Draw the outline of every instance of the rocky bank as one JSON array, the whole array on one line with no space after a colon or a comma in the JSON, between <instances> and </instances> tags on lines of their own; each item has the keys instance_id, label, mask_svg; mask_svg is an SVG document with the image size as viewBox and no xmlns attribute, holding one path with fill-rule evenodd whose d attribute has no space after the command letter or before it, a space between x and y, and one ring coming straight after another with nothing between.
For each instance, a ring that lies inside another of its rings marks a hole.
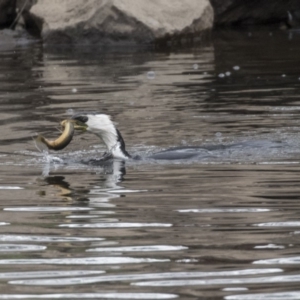
<instances>
[{"instance_id":1,"label":"rocky bank","mask_svg":"<svg viewBox=\"0 0 300 300\"><path fill-rule=\"evenodd\" d=\"M114 43L129 44L139 44L166 41L182 40L188 38L200 37L202 33L212 28L213 24L213 8L208 0L118 0L62 0L58 1L38 0L27 13L25 20L25 25L36 32L39 32L45 43L74 44L101 44L105 45Z\"/></svg>"},{"instance_id":2,"label":"rocky bank","mask_svg":"<svg viewBox=\"0 0 300 300\"><path fill-rule=\"evenodd\" d=\"M300 0L279 0L275 1L261 0L244 1L236 0L134 0L6 0L0 0L0 28L24 28L33 35L41 38L45 44L98 44L103 45L118 44L125 45L157 43L181 43L190 41L199 40L214 26L224 27L245 25L278 23L278 29L283 23L288 27L298 26L300 17Z\"/></svg>"}]
</instances>

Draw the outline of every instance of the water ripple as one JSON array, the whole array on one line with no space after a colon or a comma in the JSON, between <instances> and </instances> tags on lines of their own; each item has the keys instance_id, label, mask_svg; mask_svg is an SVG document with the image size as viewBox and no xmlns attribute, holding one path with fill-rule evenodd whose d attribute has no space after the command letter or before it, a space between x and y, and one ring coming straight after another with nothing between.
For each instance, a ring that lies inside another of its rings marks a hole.
<instances>
[{"instance_id":1,"label":"water ripple","mask_svg":"<svg viewBox=\"0 0 300 300\"><path fill-rule=\"evenodd\" d=\"M30 235L4 234L5 235L0 235L0 241L5 241L14 242L19 241L40 242L77 242L96 241L100 241L104 240L104 238L84 237L77 237L67 236L63 237L59 236L46 236Z\"/></svg>"},{"instance_id":2,"label":"water ripple","mask_svg":"<svg viewBox=\"0 0 300 300\"><path fill-rule=\"evenodd\" d=\"M195 278L199 277L203 278L219 276L236 276L251 275L266 274L282 272L282 269L277 269L256 269L240 270L230 271L208 272L177 272L159 273L137 274L110 275L106 276L98 276L82 278L76 281L76 284L87 284L103 282L131 281L154 279L158 279ZM69 285L74 284L73 278L62 278L59 280L38 279L28 280L20 280L10 281L10 284L27 285L45 285L54 286Z\"/></svg>"},{"instance_id":3,"label":"water ripple","mask_svg":"<svg viewBox=\"0 0 300 300\"><path fill-rule=\"evenodd\" d=\"M39 251L44 250L48 247L44 246L30 245L12 244L1 244L0 247L0 252L4 252L21 251Z\"/></svg>"},{"instance_id":4,"label":"water ripple","mask_svg":"<svg viewBox=\"0 0 300 300\"><path fill-rule=\"evenodd\" d=\"M116 264L142 263L165 262L169 262L169 259L159 259L143 258L121 257L89 257L85 258L64 258L58 259L60 258L54 259L6 259L0 260L0 265L9 264L27 264L31 265L46 264L70 265L83 265Z\"/></svg>"},{"instance_id":5,"label":"water ripple","mask_svg":"<svg viewBox=\"0 0 300 300\"><path fill-rule=\"evenodd\" d=\"M281 258L267 259L254 261L253 264L300 264L300 256L295 256L297 257Z\"/></svg>"},{"instance_id":6,"label":"water ripple","mask_svg":"<svg viewBox=\"0 0 300 300\"><path fill-rule=\"evenodd\" d=\"M147 192L147 190L137 190L121 189L117 189L115 190L110 190L107 192L112 193L117 193L115 194L122 193L136 193L143 192Z\"/></svg>"},{"instance_id":7,"label":"water ripple","mask_svg":"<svg viewBox=\"0 0 300 300\"><path fill-rule=\"evenodd\" d=\"M99 216L97 215L68 215L70 216L66 216L66 218L73 219L92 219L99 218Z\"/></svg>"},{"instance_id":8,"label":"water ripple","mask_svg":"<svg viewBox=\"0 0 300 300\"><path fill-rule=\"evenodd\" d=\"M157 286L155 287L162 286L176 286L199 285L217 285L240 284L261 284L272 283L295 282L300 282L300 275L283 275L281 276L266 277L250 278L220 278L215 279L197 280L199 279L193 280L177 280L157 281L139 282L135 283L131 283L132 285L141 286Z\"/></svg>"},{"instance_id":9,"label":"water ripple","mask_svg":"<svg viewBox=\"0 0 300 300\"><path fill-rule=\"evenodd\" d=\"M185 213L250 213L263 212L267 212L271 211L270 209L262 208L216 208L214 209L184 209L178 210L178 212Z\"/></svg>"},{"instance_id":10,"label":"water ripple","mask_svg":"<svg viewBox=\"0 0 300 300\"><path fill-rule=\"evenodd\" d=\"M49 270L47 271L41 271L21 272L10 272L0 273L0 279L5 279L26 278L45 278L58 277L79 276L101 274L105 273L105 271L99 270L96 271L82 270L58 271L53 271Z\"/></svg>"},{"instance_id":11,"label":"water ripple","mask_svg":"<svg viewBox=\"0 0 300 300\"><path fill-rule=\"evenodd\" d=\"M244 295L236 295L226 296L225 299L228 300L299 300L300 298L300 292L294 291L296 292L290 291L292 292L271 293L250 294Z\"/></svg>"},{"instance_id":12,"label":"water ripple","mask_svg":"<svg viewBox=\"0 0 300 300\"><path fill-rule=\"evenodd\" d=\"M250 289L243 287L231 287L222 289L224 291L247 291Z\"/></svg>"},{"instance_id":13,"label":"water ripple","mask_svg":"<svg viewBox=\"0 0 300 300\"><path fill-rule=\"evenodd\" d=\"M171 227L172 225L173 224L161 223L134 223L120 222L118 223L102 223L82 224L73 223L65 224L60 224L59 227L78 228L125 228L154 227Z\"/></svg>"},{"instance_id":14,"label":"water ripple","mask_svg":"<svg viewBox=\"0 0 300 300\"><path fill-rule=\"evenodd\" d=\"M16 186L0 186L0 191L1 189L6 190L17 190L24 189L24 188Z\"/></svg>"},{"instance_id":15,"label":"water ripple","mask_svg":"<svg viewBox=\"0 0 300 300\"><path fill-rule=\"evenodd\" d=\"M262 223L254 224L254 226L265 227L296 227L300 226L300 221L288 221L286 222L272 222Z\"/></svg>"},{"instance_id":16,"label":"water ripple","mask_svg":"<svg viewBox=\"0 0 300 300\"><path fill-rule=\"evenodd\" d=\"M258 245L253 248L255 249L284 249L285 247L285 246L273 244L269 244L265 245Z\"/></svg>"},{"instance_id":17,"label":"water ripple","mask_svg":"<svg viewBox=\"0 0 300 300\"><path fill-rule=\"evenodd\" d=\"M30 207L29 206L27 207L19 207L5 208L2 210L8 211L27 212L51 212L70 211L88 211L93 210L93 208L83 207L54 207L50 206L38 207L34 206Z\"/></svg>"},{"instance_id":18,"label":"water ripple","mask_svg":"<svg viewBox=\"0 0 300 300\"><path fill-rule=\"evenodd\" d=\"M175 294L155 293L107 293L103 292L101 293L80 293L74 294L76 293L62 294L39 294L41 295L33 294L9 294L5 295L5 294L0 295L0 299L130 299L128 300L135 299L144 300L151 299L159 299L157 300L164 299L173 299L179 297Z\"/></svg>"},{"instance_id":19,"label":"water ripple","mask_svg":"<svg viewBox=\"0 0 300 300\"><path fill-rule=\"evenodd\" d=\"M10 225L10 223L4 222L0 222L0 226Z\"/></svg>"},{"instance_id":20,"label":"water ripple","mask_svg":"<svg viewBox=\"0 0 300 300\"><path fill-rule=\"evenodd\" d=\"M141 252L154 251L177 251L184 250L188 249L188 247L180 246L158 245L147 245L143 246L133 246L115 247L95 248L86 250L86 252L136 252L143 251Z\"/></svg>"}]
</instances>

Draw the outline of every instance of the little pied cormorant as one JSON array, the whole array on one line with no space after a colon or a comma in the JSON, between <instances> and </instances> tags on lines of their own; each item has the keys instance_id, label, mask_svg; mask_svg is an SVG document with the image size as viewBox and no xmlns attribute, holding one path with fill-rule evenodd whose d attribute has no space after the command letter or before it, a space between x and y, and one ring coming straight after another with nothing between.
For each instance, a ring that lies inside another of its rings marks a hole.
<instances>
[{"instance_id":1,"label":"little pied cormorant","mask_svg":"<svg viewBox=\"0 0 300 300\"><path fill-rule=\"evenodd\" d=\"M125 143L119 130L116 128L109 115L94 113L77 113L71 117L71 118L75 125L75 130L87 131L96 135L102 140L105 145L107 150L103 157L99 159L103 160L114 158L123 160L134 159L140 159L140 157L132 157L126 150ZM192 146L190 147L177 147L155 153L147 157L151 159L171 160L184 159L190 159L196 157L200 157L202 158L212 156L209 152L212 148Z\"/></svg>"}]
</instances>

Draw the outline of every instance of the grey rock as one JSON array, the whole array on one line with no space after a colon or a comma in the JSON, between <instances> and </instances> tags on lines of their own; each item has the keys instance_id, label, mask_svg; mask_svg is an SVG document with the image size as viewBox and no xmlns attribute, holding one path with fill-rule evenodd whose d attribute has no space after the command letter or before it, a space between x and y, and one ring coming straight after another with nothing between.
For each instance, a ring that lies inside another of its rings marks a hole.
<instances>
[{"instance_id":1,"label":"grey rock","mask_svg":"<svg viewBox=\"0 0 300 300\"><path fill-rule=\"evenodd\" d=\"M177 38L191 38L209 30L213 24L213 10L209 0L106 0L62 0L58 1L38 0L36 4L31 9L31 25L34 23L45 43L52 44L102 44L104 45L118 43L125 44L134 44L149 43Z\"/></svg>"},{"instance_id":2,"label":"grey rock","mask_svg":"<svg viewBox=\"0 0 300 300\"><path fill-rule=\"evenodd\" d=\"M9 27L13 22L17 15L15 7L16 7L16 0L0 0L0 28L2 28Z\"/></svg>"},{"instance_id":3,"label":"grey rock","mask_svg":"<svg viewBox=\"0 0 300 300\"><path fill-rule=\"evenodd\" d=\"M288 12L298 12L300 9L300 0L275 0L277 1L261 0L242 1L238 0L210 0L215 12L215 23L218 25L245 24L245 25L254 24L264 24L271 23L271 24L283 22L289 25Z\"/></svg>"}]
</instances>

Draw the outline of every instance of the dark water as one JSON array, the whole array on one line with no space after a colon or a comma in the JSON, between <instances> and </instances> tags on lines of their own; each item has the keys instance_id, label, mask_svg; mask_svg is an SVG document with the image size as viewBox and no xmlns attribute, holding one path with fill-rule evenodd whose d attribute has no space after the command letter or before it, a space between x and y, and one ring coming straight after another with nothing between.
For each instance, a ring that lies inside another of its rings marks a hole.
<instances>
[{"instance_id":1,"label":"dark water","mask_svg":"<svg viewBox=\"0 0 300 300\"><path fill-rule=\"evenodd\" d=\"M14 47L2 47L0 53L0 122L1 128L0 157L0 299L225 299L229 300L270 299L300 299L300 169L299 126L300 100L300 36L297 32L217 32L211 45L161 51L120 49L45 49L39 44L18 44ZM209 155L185 161L153 161L127 162L125 168L118 162L106 167L90 167L80 163L81 158L100 156L104 149L92 134L77 135L65 150L47 155L36 150L32 139L38 132L52 139L59 135L59 122L74 112L82 110L98 111L112 115L127 144L129 152L145 157L155 151L175 146L210 145Z\"/></svg>"}]
</instances>

